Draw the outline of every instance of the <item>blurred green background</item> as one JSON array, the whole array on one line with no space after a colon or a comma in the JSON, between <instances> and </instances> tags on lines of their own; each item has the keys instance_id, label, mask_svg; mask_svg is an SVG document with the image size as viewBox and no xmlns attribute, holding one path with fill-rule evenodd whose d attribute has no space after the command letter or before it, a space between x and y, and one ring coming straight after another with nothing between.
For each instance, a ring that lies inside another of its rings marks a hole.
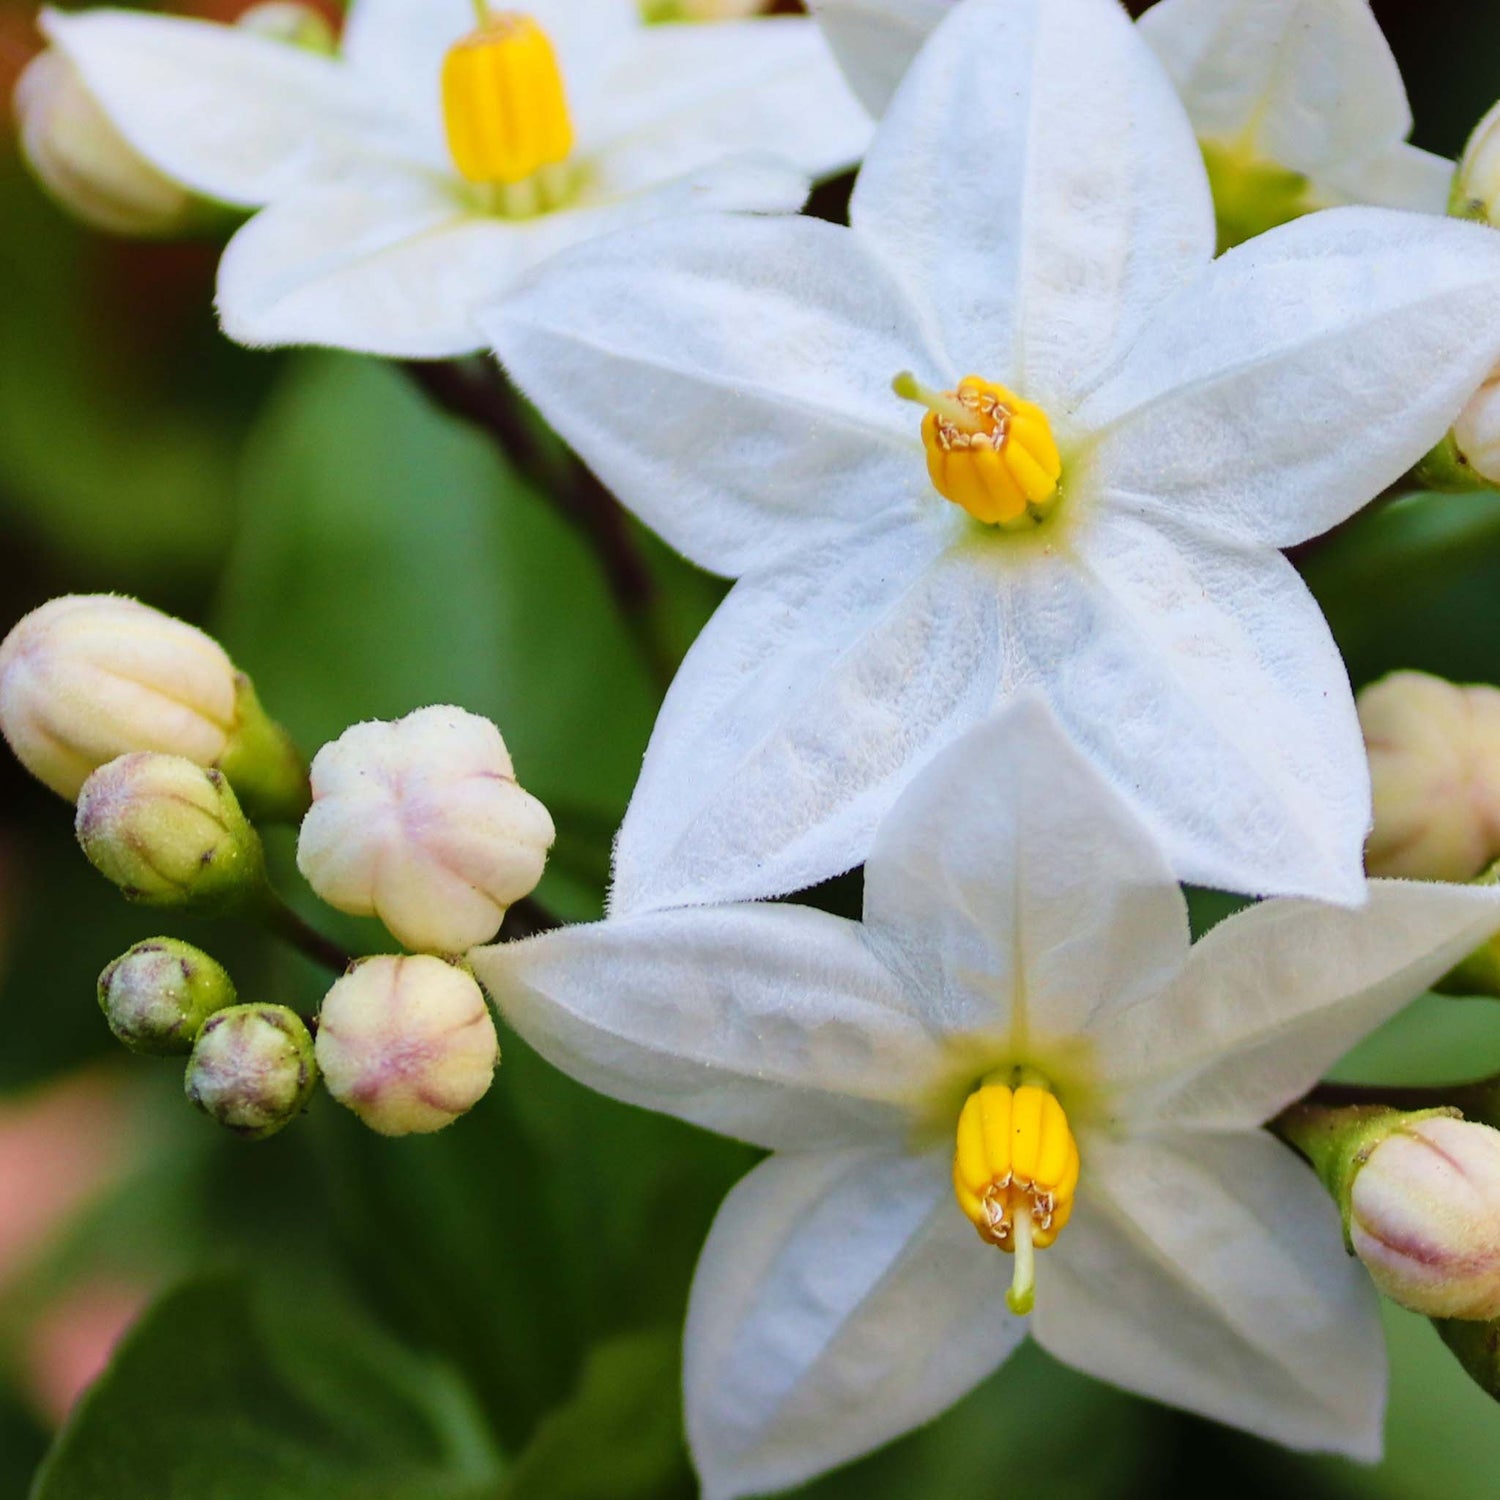
<instances>
[{"instance_id":1,"label":"blurred green background","mask_svg":"<svg viewBox=\"0 0 1500 1500\"><path fill-rule=\"evenodd\" d=\"M498 1084L475 1113L436 1138L377 1139L324 1096L298 1126L262 1146L229 1141L182 1103L180 1070L118 1054L92 1000L97 971L131 942L164 930L198 941L229 963L244 996L315 1007L321 975L241 930L159 920L121 905L71 845L68 809L0 755L0 1494L23 1496L74 1393L128 1317L165 1290L36 1479L38 1500L608 1500L692 1495L677 1406L677 1340L691 1267L716 1203L754 1153L585 1093L506 1037ZM609 848L657 702L585 545L469 428L433 410L399 369L337 354L251 354L220 339L210 314L215 245L127 245L79 231L33 187L0 131L0 630L53 593L126 591L215 631L309 753L354 721L450 700L500 723L524 781L555 810L560 845L540 897L574 918L598 913ZM1378 1468L1299 1458L1094 1384L1030 1350L934 1426L806 1492L819 1497L989 1497L1023 1481L1060 1500L1196 1495L1233 1483L1298 1497L1489 1500L1500 1491L1500 1411L1468 1384L1424 1322L1392 1312L1389 1458ZM1360 683L1398 666L1500 681L1500 496L1418 498L1366 519L1301 557ZM1377 5L1410 82L1421 145L1451 154L1500 90L1500 9L1468 0L1387 0ZM1351 1076L1452 1078L1500 1065L1500 1006L1427 999L1348 1063ZM682 648L719 591L643 537ZM31 5L0 0L0 87L7 90L35 44ZM282 888L301 900L288 839L272 848ZM369 951L378 933L350 922L339 935ZM225 18L233 2L191 8Z\"/></svg>"}]
</instances>

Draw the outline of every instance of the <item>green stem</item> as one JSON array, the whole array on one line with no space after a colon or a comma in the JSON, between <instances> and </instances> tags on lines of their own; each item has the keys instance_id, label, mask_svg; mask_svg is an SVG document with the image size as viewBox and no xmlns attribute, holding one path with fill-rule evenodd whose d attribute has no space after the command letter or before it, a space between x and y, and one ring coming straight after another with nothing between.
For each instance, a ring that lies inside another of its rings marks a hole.
<instances>
[{"instance_id":1,"label":"green stem","mask_svg":"<svg viewBox=\"0 0 1500 1500\"><path fill-rule=\"evenodd\" d=\"M257 913L268 930L315 963L341 977L354 961L352 956L305 921L267 884Z\"/></svg>"}]
</instances>

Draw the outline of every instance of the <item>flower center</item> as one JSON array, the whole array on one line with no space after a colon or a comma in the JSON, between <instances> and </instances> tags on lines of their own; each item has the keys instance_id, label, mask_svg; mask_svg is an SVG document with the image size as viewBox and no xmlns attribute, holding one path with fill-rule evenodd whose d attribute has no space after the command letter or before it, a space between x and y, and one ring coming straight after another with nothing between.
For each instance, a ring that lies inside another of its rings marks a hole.
<instances>
[{"instance_id":1,"label":"flower center","mask_svg":"<svg viewBox=\"0 0 1500 1500\"><path fill-rule=\"evenodd\" d=\"M921 426L930 480L937 491L980 521L1007 530L1029 530L1046 518L1058 502L1062 463L1049 421L1042 409L998 385L968 375L952 392L937 392L920 384L908 371L893 380L895 394L928 408Z\"/></svg>"},{"instance_id":2,"label":"flower center","mask_svg":"<svg viewBox=\"0 0 1500 1500\"><path fill-rule=\"evenodd\" d=\"M552 44L543 29L530 17L516 12L490 12L485 0L476 0L481 24L449 50L442 69L443 108L449 149L459 173L471 183L496 189L497 208L512 215L538 212L550 206L566 189L563 165L573 148L573 134L563 81Z\"/></svg>"},{"instance_id":3,"label":"flower center","mask_svg":"<svg viewBox=\"0 0 1500 1500\"><path fill-rule=\"evenodd\" d=\"M1079 1153L1064 1110L1050 1088L1033 1073L1008 1071L987 1078L967 1099L958 1122L953 1177L958 1204L986 1242L1016 1256L1013 1280L1006 1302L1017 1315L1030 1312L1034 1302L1034 1251L1051 1246L1071 1215L1080 1169Z\"/></svg>"}]
</instances>

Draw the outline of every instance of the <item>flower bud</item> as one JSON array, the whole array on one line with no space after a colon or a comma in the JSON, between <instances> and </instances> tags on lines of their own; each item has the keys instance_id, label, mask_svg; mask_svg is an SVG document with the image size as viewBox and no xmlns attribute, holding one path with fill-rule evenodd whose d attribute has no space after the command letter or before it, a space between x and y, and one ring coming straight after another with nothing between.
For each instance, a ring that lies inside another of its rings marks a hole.
<instances>
[{"instance_id":1,"label":"flower bud","mask_svg":"<svg viewBox=\"0 0 1500 1500\"><path fill-rule=\"evenodd\" d=\"M302 824L298 849L298 867L319 895L332 906L352 914L378 916L401 943L418 950L456 954L495 936L510 904L530 893L539 881L555 831L544 806L519 787L500 732L489 721L454 707L431 707L394 722L371 722L354 726L318 753L312 765L313 807Z\"/></svg>"},{"instance_id":2,"label":"flower bud","mask_svg":"<svg viewBox=\"0 0 1500 1500\"><path fill-rule=\"evenodd\" d=\"M206 1022L194 1045L185 1078L186 1095L195 1107L245 1139L258 1140L274 1135L305 1110L318 1080L312 1036L296 1013L281 1005L243 1004L219 1011Z\"/></svg>"},{"instance_id":3,"label":"flower bud","mask_svg":"<svg viewBox=\"0 0 1500 1500\"><path fill-rule=\"evenodd\" d=\"M1500 1131L1462 1119L1438 1114L1408 1118L1375 1146L1353 1176L1348 1219L1349 1241L1382 1292L1399 1304L1430 1317L1486 1320L1500 1317Z\"/></svg>"},{"instance_id":4,"label":"flower bud","mask_svg":"<svg viewBox=\"0 0 1500 1500\"><path fill-rule=\"evenodd\" d=\"M221 646L202 631L130 599L103 594L57 597L24 617L0 643L0 731L28 771L60 794L73 800L91 772L118 756L135 751L157 751L225 770L252 813L261 817L301 816L307 797L304 768L290 740L262 711L249 679L237 671Z\"/></svg>"},{"instance_id":5,"label":"flower bud","mask_svg":"<svg viewBox=\"0 0 1500 1500\"><path fill-rule=\"evenodd\" d=\"M1472 134L1460 160L1450 203L1450 212L1457 217L1500 225L1500 103L1496 103L1481 121Z\"/></svg>"},{"instance_id":6,"label":"flower bud","mask_svg":"<svg viewBox=\"0 0 1500 1500\"><path fill-rule=\"evenodd\" d=\"M1406 671L1393 673L1359 693L1358 710L1370 763L1375 823L1365 851L1370 875L1458 881L1471 879L1500 854L1500 690L1487 686L1459 686L1428 674Z\"/></svg>"},{"instance_id":7,"label":"flower bud","mask_svg":"<svg viewBox=\"0 0 1500 1500\"><path fill-rule=\"evenodd\" d=\"M330 1093L372 1129L384 1135L396 1136L440 1130L471 1108L487 1093L500 1056L496 1031L480 986L467 971L425 954L405 957L381 956L359 962L327 992L319 1017L316 1056Z\"/></svg>"},{"instance_id":8,"label":"flower bud","mask_svg":"<svg viewBox=\"0 0 1500 1500\"><path fill-rule=\"evenodd\" d=\"M665 24L687 22L708 22L742 20L756 15L768 8L768 0L642 0L641 13L647 24Z\"/></svg>"},{"instance_id":9,"label":"flower bud","mask_svg":"<svg viewBox=\"0 0 1500 1500\"><path fill-rule=\"evenodd\" d=\"M142 157L121 135L87 86L77 68L61 54L49 48L31 61L15 87L14 102L23 153L33 172L58 203L89 226L119 235L164 238L187 232L211 216L208 207Z\"/></svg>"},{"instance_id":10,"label":"flower bud","mask_svg":"<svg viewBox=\"0 0 1500 1500\"><path fill-rule=\"evenodd\" d=\"M236 25L266 38L318 54L333 55L337 49L337 39L333 28L325 17L310 5L297 3L293 0L265 0L251 6L237 18Z\"/></svg>"},{"instance_id":11,"label":"flower bud","mask_svg":"<svg viewBox=\"0 0 1500 1500\"><path fill-rule=\"evenodd\" d=\"M79 796L75 826L80 845L91 862L131 900L147 905L222 910L260 892L263 882L263 856L259 838L245 818L224 774L176 756L139 753L119 757L90 776Z\"/></svg>"},{"instance_id":12,"label":"flower bud","mask_svg":"<svg viewBox=\"0 0 1500 1500\"><path fill-rule=\"evenodd\" d=\"M1500 486L1500 372L1496 372L1470 400L1455 423L1452 438L1457 457L1476 477L1489 485Z\"/></svg>"},{"instance_id":13,"label":"flower bud","mask_svg":"<svg viewBox=\"0 0 1500 1500\"><path fill-rule=\"evenodd\" d=\"M137 944L105 969L98 983L98 1000L114 1036L133 1051L156 1055L188 1054L206 1021L216 1012L236 1004L236 993L229 975L212 957L189 944L173 938L157 938Z\"/></svg>"}]
</instances>

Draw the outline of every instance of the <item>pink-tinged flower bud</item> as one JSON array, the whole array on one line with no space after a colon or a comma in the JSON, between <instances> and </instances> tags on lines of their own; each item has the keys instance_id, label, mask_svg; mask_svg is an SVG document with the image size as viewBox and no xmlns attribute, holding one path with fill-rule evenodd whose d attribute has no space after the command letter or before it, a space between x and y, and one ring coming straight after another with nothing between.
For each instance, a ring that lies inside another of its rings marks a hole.
<instances>
[{"instance_id":1,"label":"pink-tinged flower bud","mask_svg":"<svg viewBox=\"0 0 1500 1500\"><path fill-rule=\"evenodd\" d=\"M263 890L264 870L261 841L244 816L224 774L180 757L142 753L119 757L93 774L85 783L78 800L75 832L89 861L130 900L153 906L189 907L206 911L224 910L257 895Z\"/></svg>"},{"instance_id":2,"label":"pink-tinged flower bud","mask_svg":"<svg viewBox=\"0 0 1500 1500\"><path fill-rule=\"evenodd\" d=\"M1379 1142L1353 1176L1348 1221L1350 1242L1383 1293L1399 1304L1429 1317L1486 1320L1500 1317L1500 1130L1460 1119L1439 1115L1411 1120Z\"/></svg>"},{"instance_id":3,"label":"pink-tinged flower bud","mask_svg":"<svg viewBox=\"0 0 1500 1500\"><path fill-rule=\"evenodd\" d=\"M187 232L209 217L209 207L149 163L124 138L92 94L76 67L58 52L48 49L31 61L15 88L14 103L23 153L34 174L62 207L93 228L125 236L164 238Z\"/></svg>"},{"instance_id":4,"label":"pink-tinged flower bud","mask_svg":"<svg viewBox=\"0 0 1500 1500\"><path fill-rule=\"evenodd\" d=\"M138 943L106 968L98 981L98 999L113 1034L130 1050L153 1055L188 1054L204 1024L213 1014L236 1003L236 993L230 976L212 956L178 939L163 937Z\"/></svg>"},{"instance_id":5,"label":"pink-tinged flower bud","mask_svg":"<svg viewBox=\"0 0 1500 1500\"><path fill-rule=\"evenodd\" d=\"M1370 875L1456 881L1470 880L1500 855L1500 690L1487 686L1459 686L1427 674L1405 671L1392 674L1361 691L1357 704L1371 767L1375 824L1365 851Z\"/></svg>"},{"instance_id":6,"label":"pink-tinged flower bud","mask_svg":"<svg viewBox=\"0 0 1500 1500\"><path fill-rule=\"evenodd\" d=\"M269 1004L243 1004L219 1011L207 1021L195 1042L185 1076L185 1091L191 1103L234 1133L248 1140L262 1140L280 1131L305 1110L317 1084L313 1040L304 1022L288 1007Z\"/></svg>"},{"instance_id":7,"label":"pink-tinged flower bud","mask_svg":"<svg viewBox=\"0 0 1500 1500\"><path fill-rule=\"evenodd\" d=\"M501 734L491 722L454 707L423 708L399 721L359 723L316 754L312 770L313 806L301 826L297 865L317 893L333 907L357 915L375 915L407 947L426 952L457 953L494 938L510 905L531 892L540 879L555 831L546 807L519 787Z\"/></svg>"},{"instance_id":8,"label":"pink-tinged flower bud","mask_svg":"<svg viewBox=\"0 0 1500 1500\"><path fill-rule=\"evenodd\" d=\"M1500 485L1500 372L1490 378L1470 400L1455 423L1452 436L1456 450L1462 461L1481 479L1491 485Z\"/></svg>"},{"instance_id":9,"label":"pink-tinged flower bud","mask_svg":"<svg viewBox=\"0 0 1500 1500\"><path fill-rule=\"evenodd\" d=\"M474 1106L489 1089L500 1056L496 1031L480 986L468 972L429 955L372 957L357 964L327 992L319 1017L315 1054L329 1092L374 1130L389 1137L440 1130Z\"/></svg>"},{"instance_id":10,"label":"pink-tinged flower bud","mask_svg":"<svg viewBox=\"0 0 1500 1500\"><path fill-rule=\"evenodd\" d=\"M236 670L223 648L204 632L131 599L103 594L57 597L21 619L0 644L0 732L29 772L61 795L74 800L91 772L119 756L142 750L168 754L224 770L253 816L299 817L307 802L306 775L300 758L285 733L266 716L247 677Z\"/></svg>"}]
</instances>

